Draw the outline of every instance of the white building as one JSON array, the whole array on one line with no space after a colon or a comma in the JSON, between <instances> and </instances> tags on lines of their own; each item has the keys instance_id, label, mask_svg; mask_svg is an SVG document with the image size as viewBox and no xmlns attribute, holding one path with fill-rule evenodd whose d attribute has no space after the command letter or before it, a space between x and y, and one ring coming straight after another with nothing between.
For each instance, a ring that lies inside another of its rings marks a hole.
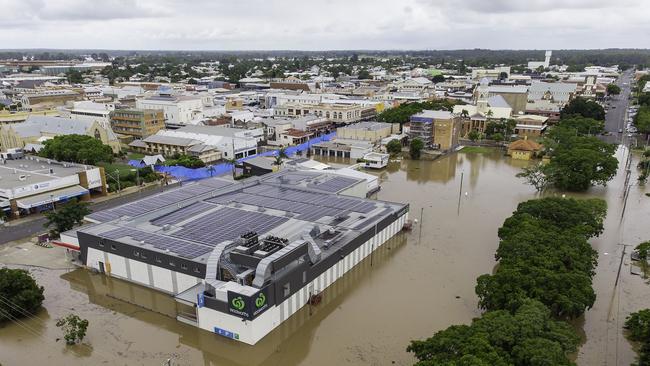
<instances>
[{"instance_id":1,"label":"white building","mask_svg":"<svg viewBox=\"0 0 650 366\"><path fill-rule=\"evenodd\" d=\"M532 61L528 62L528 69L533 70L535 70L539 68L539 67L543 67L545 69L549 67L550 65L550 60L552 55L552 51L549 50L545 52L545 60L543 61Z\"/></svg>"},{"instance_id":2,"label":"white building","mask_svg":"<svg viewBox=\"0 0 650 366\"><path fill-rule=\"evenodd\" d=\"M157 135L183 138L200 141L204 145L217 147L222 153L225 159L230 159L234 158L238 159L257 154L257 144L264 139L264 132L262 128L249 130L230 128L218 126L187 126L174 130L160 130Z\"/></svg>"},{"instance_id":3,"label":"white building","mask_svg":"<svg viewBox=\"0 0 650 366\"><path fill-rule=\"evenodd\" d=\"M163 109L165 121L167 127L172 128L178 128L192 123L191 121L203 118L204 97L196 95L188 96L182 95L178 96L169 94L158 95L136 100L136 108L141 109Z\"/></svg>"}]
</instances>

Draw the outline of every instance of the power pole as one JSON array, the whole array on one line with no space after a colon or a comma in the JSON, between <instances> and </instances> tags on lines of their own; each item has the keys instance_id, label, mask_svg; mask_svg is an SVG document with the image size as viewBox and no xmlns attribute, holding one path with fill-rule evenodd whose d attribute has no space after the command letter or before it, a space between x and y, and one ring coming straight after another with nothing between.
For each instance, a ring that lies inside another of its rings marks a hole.
<instances>
[{"instance_id":1,"label":"power pole","mask_svg":"<svg viewBox=\"0 0 650 366\"><path fill-rule=\"evenodd\" d=\"M462 194L462 190L463 182L464 172L461 172L460 184L458 202L457 215L461 214L460 213L460 207Z\"/></svg>"}]
</instances>

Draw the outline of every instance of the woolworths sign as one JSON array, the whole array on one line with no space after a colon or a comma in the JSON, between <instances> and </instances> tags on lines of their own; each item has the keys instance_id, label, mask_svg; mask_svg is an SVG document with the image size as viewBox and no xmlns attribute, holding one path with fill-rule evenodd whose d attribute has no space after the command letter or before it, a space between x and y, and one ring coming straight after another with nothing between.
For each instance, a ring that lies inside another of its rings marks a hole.
<instances>
[{"instance_id":1,"label":"woolworths sign","mask_svg":"<svg viewBox=\"0 0 650 366\"><path fill-rule=\"evenodd\" d=\"M242 318L252 320L270 307L269 287L266 287L252 296L248 296L233 292L228 291L228 306L229 312Z\"/></svg>"}]
</instances>

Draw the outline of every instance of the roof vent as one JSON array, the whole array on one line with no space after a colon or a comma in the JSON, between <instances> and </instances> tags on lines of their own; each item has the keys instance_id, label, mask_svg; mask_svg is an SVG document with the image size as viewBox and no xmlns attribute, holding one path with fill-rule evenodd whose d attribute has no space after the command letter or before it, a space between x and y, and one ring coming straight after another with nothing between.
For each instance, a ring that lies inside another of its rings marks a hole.
<instances>
[{"instance_id":1,"label":"roof vent","mask_svg":"<svg viewBox=\"0 0 650 366\"><path fill-rule=\"evenodd\" d=\"M171 229L171 225L169 224L165 224L162 229L164 230L162 231L169 231Z\"/></svg>"}]
</instances>

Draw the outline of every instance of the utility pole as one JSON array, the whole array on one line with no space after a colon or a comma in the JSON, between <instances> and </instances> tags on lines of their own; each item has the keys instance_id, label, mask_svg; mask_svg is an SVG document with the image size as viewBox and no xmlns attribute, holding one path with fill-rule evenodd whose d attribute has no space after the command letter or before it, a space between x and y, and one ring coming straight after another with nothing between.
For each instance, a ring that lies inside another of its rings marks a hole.
<instances>
[{"instance_id":1,"label":"utility pole","mask_svg":"<svg viewBox=\"0 0 650 366\"><path fill-rule=\"evenodd\" d=\"M462 173L461 171L460 186L459 191L458 204L457 213L459 216L460 212L460 208L462 193L463 180L464 174L464 170Z\"/></svg>"}]
</instances>

